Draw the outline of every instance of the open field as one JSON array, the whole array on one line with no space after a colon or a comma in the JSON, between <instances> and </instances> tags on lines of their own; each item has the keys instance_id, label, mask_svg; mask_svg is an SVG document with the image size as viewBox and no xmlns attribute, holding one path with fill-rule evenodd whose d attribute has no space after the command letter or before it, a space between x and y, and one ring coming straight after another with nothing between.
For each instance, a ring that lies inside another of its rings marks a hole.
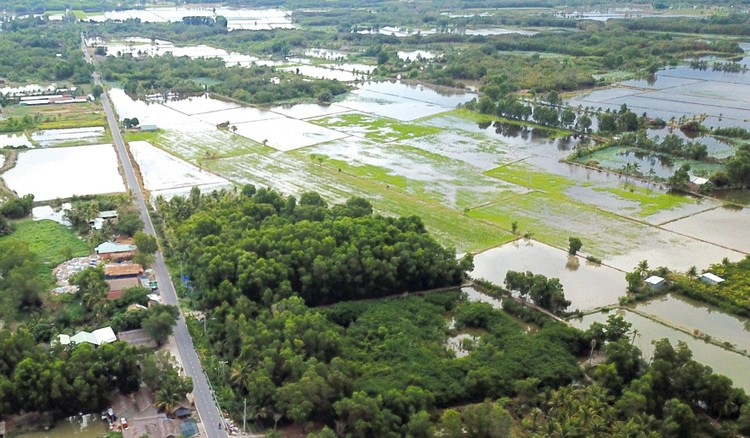
<instances>
[{"instance_id":1,"label":"open field","mask_svg":"<svg viewBox=\"0 0 750 438\"><path fill-rule=\"evenodd\" d=\"M51 129L74 128L106 126L105 114L99 102L87 102L85 103L65 104L61 105L29 106L14 105L3 108L6 117L22 118L27 115L36 121L36 128L41 129Z\"/></svg>"},{"instance_id":2,"label":"open field","mask_svg":"<svg viewBox=\"0 0 750 438\"><path fill-rule=\"evenodd\" d=\"M26 243L31 251L43 262L51 268L65 261L67 256L80 257L90 253L87 244L76 237L73 231L66 227L50 220L33 221L29 219L15 223L16 230L10 235L0 238L0 242L10 240L17 240Z\"/></svg>"}]
</instances>

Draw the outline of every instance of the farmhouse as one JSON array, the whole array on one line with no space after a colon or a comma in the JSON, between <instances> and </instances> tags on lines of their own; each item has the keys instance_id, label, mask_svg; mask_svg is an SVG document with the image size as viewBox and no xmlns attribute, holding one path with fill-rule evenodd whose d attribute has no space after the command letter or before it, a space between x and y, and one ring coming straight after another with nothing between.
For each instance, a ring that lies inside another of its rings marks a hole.
<instances>
[{"instance_id":1,"label":"farmhouse","mask_svg":"<svg viewBox=\"0 0 750 438\"><path fill-rule=\"evenodd\" d=\"M113 260L127 260L133 257L137 248L135 245L125 244L120 244L112 242L105 242L96 247L95 252L104 259Z\"/></svg>"},{"instance_id":2,"label":"farmhouse","mask_svg":"<svg viewBox=\"0 0 750 438\"><path fill-rule=\"evenodd\" d=\"M141 286L140 280L136 277L125 277L127 278L122 278L107 280L109 286L109 290L107 296L108 301L115 300L121 297L125 289Z\"/></svg>"},{"instance_id":3,"label":"farmhouse","mask_svg":"<svg viewBox=\"0 0 750 438\"><path fill-rule=\"evenodd\" d=\"M104 267L105 278L108 280L112 279L129 278L137 278L143 273L143 269L141 265L132 263L125 263L121 264L109 264Z\"/></svg>"},{"instance_id":4,"label":"farmhouse","mask_svg":"<svg viewBox=\"0 0 750 438\"><path fill-rule=\"evenodd\" d=\"M704 272L706 273L701 274L700 279L703 283L710 285L716 285L724 282L725 280L722 278L714 274L709 272Z\"/></svg>"},{"instance_id":5,"label":"farmhouse","mask_svg":"<svg viewBox=\"0 0 750 438\"><path fill-rule=\"evenodd\" d=\"M117 219L118 215L116 211L112 210L107 210L99 213L98 217L94 218L93 220L89 221L89 225L96 230L101 230L105 222L105 221L110 222L113 220Z\"/></svg>"},{"instance_id":6,"label":"farmhouse","mask_svg":"<svg viewBox=\"0 0 750 438\"><path fill-rule=\"evenodd\" d=\"M653 275L646 279L645 282L647 284L651 291L659 291L663 289L666 284L666 280L661 277Z\"/></svg>"},{"instance_id":7,"label":"farmhouse","mask_svg":"<svg viewBox=\"0 0 750 438\"><path fill-rule=\"evenodd\" d=\"M58 342L63 345L87 343L97 346L114 342L118 339L111 327L104 327L91 332L81 331L72 336L70 336L63 334L58 335Z\"/></svg>"}]
</instances>

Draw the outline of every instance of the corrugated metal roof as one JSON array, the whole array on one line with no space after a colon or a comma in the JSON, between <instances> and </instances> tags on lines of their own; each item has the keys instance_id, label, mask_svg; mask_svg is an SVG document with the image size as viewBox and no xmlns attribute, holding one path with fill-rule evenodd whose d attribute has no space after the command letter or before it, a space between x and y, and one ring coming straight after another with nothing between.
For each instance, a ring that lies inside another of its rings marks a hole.
<instances>
[{"instance_id":1,"label":"corrugated metal roof","mask_svg":"<svg viewBox=\"0 0 750 438\"><path fill-rule=\"evenodd\" d=\"M106 276L137 276L143 272L142 266L138 264L128 263L121 264L111 265L106 265L104 269Z\"/></svg>"},{"instance_id":2,"label":"corrugated metal roof","mask_svg":"<svg viewBox=\"0 0 750 438\"><path fill-rule=\"evenodd\" d=\"M137 249L135 245L120 244L112 242L105 242L96 247L96 253L101 254L108 254L113 253L134 251Z\"/></svg>"},{"instance_id":3,"label":"corrugated metal roof","mask_svg":"<svg viewBox=\"0 0 750 438\"><path fill-rule=\"evenodd\" d=\"M724 279L712 273L708 272L701 274L701 278L704 278L716 283L720 283L725 281Z\"/></svg>"}]
</instances>

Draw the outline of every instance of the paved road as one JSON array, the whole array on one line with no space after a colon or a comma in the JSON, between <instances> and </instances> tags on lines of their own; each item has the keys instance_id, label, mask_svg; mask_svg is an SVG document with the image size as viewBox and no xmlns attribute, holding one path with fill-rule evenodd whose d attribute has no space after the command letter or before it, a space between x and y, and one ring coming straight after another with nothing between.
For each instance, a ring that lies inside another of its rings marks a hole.
<instances>
[{"instance_id":1,"label":"paved road","mask_svg":"<svg viewBox=\"0 0 750 438\"><path fill-rule=\"evenodd\" d=\"M218 425L224 423L200 363L185 322L184 316L181 312L174 330L174 336L185 373L193 379L193 394L199 415L209 437L223 438L228 436L223 426L220 430ZM127 185L135 197L135 204L139 208L144 224L144 231L149 234L155 235L154 227L148 211L144 197L139 185L131 162L127 153L117 121L112 110L108 96L104 93L101 97L120 163L124 171ZM158 252L153 266L158 282L161 295L165 303L169 304L178 305L177 296L162 254ZM98 74L94 73L94 84L101 84Z\"/></svg>"}]
</instances>

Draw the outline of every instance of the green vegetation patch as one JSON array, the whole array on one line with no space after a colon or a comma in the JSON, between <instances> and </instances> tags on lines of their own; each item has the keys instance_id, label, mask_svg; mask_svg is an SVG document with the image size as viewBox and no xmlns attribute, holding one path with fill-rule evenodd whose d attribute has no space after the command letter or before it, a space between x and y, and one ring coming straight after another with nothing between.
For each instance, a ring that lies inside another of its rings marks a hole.
<instances>
[{"instance_id":1,"label":"green vegetation patch","mask_svg":"<svg viewBox=\"0 0 750 438\"><path fill-rule=\"evenodd\" d=\"M486 175L532 189L552 193L562 193L566 190L578 184L574 181L564 177L544 172L535 171L525 164L512 164L499 167L486 172Z\"/></svg>"},{"instance_id":2,"label":"green vegetation patch","mask_svg":"<svg viewBox=\"0 0 750 438\"><path fill-rule=\"evenodd\" d=\"M730 262L726 261L709 266L708 271L726 280L718 285L707 285L695 277L677 277L674 286L679 292L690 297L717 305L728 311L750 317L750 256L737 262Z\"/></svg>"},{"instance_id":3,"label":"green vegetation patch","mask_svg":"<svg viewBox=\"0 0 750 438\"><path fill-rule=\"evenodd\" d=\"M13 105L3 108L6 118L0 122L0 132L6 132L30 129L56 129L106 126L106 116L99 102L78 103L61 105L31 106ZM20 128L12 129L14 124Z\"/></svg>"},{"instance_id":4,"label":"green vegetation patch","mask_svg":"<svg viewBox=\"0 0 750 438\"><path fill-rule=\"evenodd\" d=\"M440 129L433 127L401 122L394 119L382 118L370 115L358 113L352 113L328 117L311 121L313 123L335 129L344 130L348 133L381 142L390 142L409 139L439 133Z\"/></svg>"},{"instance_id":5,"label":"green vegetation patch","mask_svg":"<svg viewBox=\"0 0 750 438\"><path fill-rule=\"evenodd\" d=\"M26 220L15 224L15 230L11 235L0 238L0 242L10 240L18 240L27 244L30 251L36 255L40 261L52 267L56 266L71 257L79 257L89 255L89 248L85 242L77 238L73 231L64 226L49 220L34 221Z\"/></svg>"},{"instance_id":6,"label":"green vegetation patch","mask_svg":"<svg viewBox=\"0 0 750 438\"><path fill-rule=\"evenodd\" d=\"M644 187L629 186L627 189L622 187L612 188L608 188L598 187L593 189L598 192L608 192L620 198L639 203L641 209L639 215L642 217L647 217L665 210L670 210L687 205L698 203L697 199L682 195L665 192Z\"/></svg>"}]
</instances>

